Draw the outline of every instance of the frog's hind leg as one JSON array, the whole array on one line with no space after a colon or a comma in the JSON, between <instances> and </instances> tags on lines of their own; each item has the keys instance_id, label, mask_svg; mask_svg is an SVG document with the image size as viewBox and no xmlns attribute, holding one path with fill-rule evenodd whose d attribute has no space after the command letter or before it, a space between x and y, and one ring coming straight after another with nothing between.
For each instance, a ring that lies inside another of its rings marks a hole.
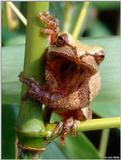
<instances>
[{"instance_id":1,"label":"frog's hind leg","mask_svg":"<svg viewBox=\"0 0 121 160\"><path fill-rule=\"evenodd\" d=\"M60 138L61 143L64 144L65 142L65 138L68 134L69 133L74 136L76 136L77 132L77 125L81 122L79 121L83 121L87 119L91 119L91 114L92 116L91 112L92 113L89 106L86 107L82 109L74 110L63 113L60 113L60 115L64 118L63 120L59 122L54 131L52 134L54 135L55 134L61 133Z\"/></svg>"},{"instance_id":2,"label":"frog's hind leg","mask_svg":"<svg viewBox=\"0 0 121 160\"><path fill-rule=\"evenodd\" d=\"M76 122L73 117L69 117L68 119L64 120L62 133L60 139L60 141L63 145L65 142L65 137L68 135L69 131L72 135L76 135L77 131L76 133ZM75 123L75 124L74 125L74 123Z\"/></svg>"},{"instance_id":3,"label":"frog's hind leg","mask_svg":"<svg viewBox=\"0 0 121 160\"><path fill-rule=\"evenodd\" d=\"M69 133L70 133L74 136L76 136L77 131L76 133L77 123L80 122L72 117L70 117L68 118L63 120L59 122L54 131L52 134L53 135L60 133L61 133L60 137L60 141L62 145L63 144L65 143L65 139L68 134Z\"/></svg>"}]
</instances>

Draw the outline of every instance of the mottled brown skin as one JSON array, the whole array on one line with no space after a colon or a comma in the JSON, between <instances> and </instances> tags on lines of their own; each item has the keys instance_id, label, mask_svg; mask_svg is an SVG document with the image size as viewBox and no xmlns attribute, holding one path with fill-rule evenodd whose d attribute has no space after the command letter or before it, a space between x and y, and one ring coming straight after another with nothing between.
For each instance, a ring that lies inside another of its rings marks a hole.
<instances>
[{"instance_id":1,"label":"mottled brown skin","mask_svg":"<svg viewBox=\"0 0 121 160\"><path fill-rule=\"evenodd\" d=\"M47 24L48 28L41 30L46 34L50 35L50 39L51 43L46 50L45 57L45 82L42 86L32 78L26 78L21 74L19 79L29 87L28 94L31 98L37 101L46 105L54 112L58 113L63 119L56 128L54 132L55 133L62 129L61 142L64 143L64 138L70 130L75 136L76 120L82 121L91 118L91 110L89 106L91 102L97 94L100 88L99 64L103 61L104 57L104 53L102 47L90 47L86 45L82 44L77 40L75 40L69 35L65 34L60 34L58 26L58 21L51 16L47 13L38 14L40 19Z\"/></svg>"}]
</instances>

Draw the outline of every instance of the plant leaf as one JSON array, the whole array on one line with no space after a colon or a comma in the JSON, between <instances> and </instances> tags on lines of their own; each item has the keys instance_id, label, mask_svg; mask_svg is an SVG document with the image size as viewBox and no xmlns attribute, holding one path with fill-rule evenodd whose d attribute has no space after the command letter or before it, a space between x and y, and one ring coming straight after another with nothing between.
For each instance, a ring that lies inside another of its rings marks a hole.
<instances>
[{"instance_id":1,"label":"plant leaf","mask_svg":"<svg viewBox=\"0 0 121 160\"><path fill-rule=\"evenodd\" d=\"M88 159L88 158L90 159L95 158L99 159L100 157L97 150L96 149L88 139L82 132L80 135L79 133L79 135L75 137L69 136L66 138L66 142L65 145L60 144L59 140L57 140L53 143L50 144L47 148L47 149L42 155L43 158L52 159L59 158L57 159L61 158L61 159L63 158L68 159L72 158L77 159Z\"/></svg>"},{"instance_id":2,"label":"plant leaf","mask_svg":"<svg viewBox=\"0 0 121 160\"><path fill-rule=\"evenodd\" d=\"M49 144L46 149L47 150L43 152L42 155L41 159L67 159L67 157L64 153L54 141L53 143Z\"/></svg>"},{"instance_id":3,"label":"plant leaf","mask_svg":"<svg viewBox=\"0 0 121 160\"><path fill-rule=\"evenodd\" d=\"M21 84L19 81L18 77L19 73L23 70L24 56L24 47L23 45L19 45L17 46L11 46L3 47L2 52L2 100L4 104L9 104L18 103L20 98Z\"/></svg>"},{"instance_id":4,"label":"plant leaf","mask_svg":"<svg viewBox=\"0 0 121 160\"><path fill-rule=\"evenodd\" d=\"M79 135L75 137L69 136L68 136L66 140L66 144L62 146L59 142L58 145L68 158L69 160L70 158L77 159L99 159L100 157L97 150L96 149L88 139L83 133L79 133Z\"/></svg>"},{"instance_id":5,"label":"plant leaf","mask_svg":"<svg viewBox=\"0 0 121 160\"><path fill-rule=\"evenodd\" d=\"M96 2L92 2L92 5L96 7L97 9L102 10L109 10L110 9L111 10L119 8L118 9L120 8L120 2L119 1L115 2L117 1L113 2L115 1L110 2L112 1L108 2L108 1L103 2L105 1L101 2L102 1L98 2L100 1Z\"/></svg>"},{"instance_id":6,"label":"plant leaf","mask_svg":"<svg viewBox=\"0 0 121 160\"><path fill-rule=\"evenodd\" d=\"M13 32L11 31L6 27L4 27L4 29L2 33L2 41L3 45L6 45L4 46L9 45L18 45L25 44L25 35L16 31L17 32Z\"/></svg>"},{"instance_id":7,"label":"plant leaf","mask_svg":"<svg viewBox=\"0 0 121 160\"><path fill-rule=\"evenodd\" d=\"M16 137L15 128L15 124L17 116L18 111L18 107L14 105L3 105L2 108L3 106L2 111L2 159L14 159L15 157L15 143Z\"/></svg>"}]
</instances>

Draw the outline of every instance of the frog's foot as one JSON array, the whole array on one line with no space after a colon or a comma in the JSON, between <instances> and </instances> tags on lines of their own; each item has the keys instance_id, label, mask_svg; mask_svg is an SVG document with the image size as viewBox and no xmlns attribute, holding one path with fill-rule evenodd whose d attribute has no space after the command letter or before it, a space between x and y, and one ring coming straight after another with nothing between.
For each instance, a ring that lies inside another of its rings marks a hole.
<instances>
[{"instance_id":1,"label":"frog's foot","mask_svg":"<svg viewBox=\"0 0 121 160\"><path fill-rule=\"evenodd\" d=\"M59 23L58 19L56 19L47 12L43 12L38 14L38 18L48 26L48 29L50 29L54 31L55 30L59 30Z\"/></svg>"},{"instance_id":2,"label":"frog's foot","mask_svg":"<svg viewBox=\"0 0 121 160\"><path fill-rule=\"evenodd\" d=\"M23 72L21 72L19 76L19 80L25 84L28 85L26 86L30 88L29 89L22 98L22 100L26 100L30 97L36 100L38 99L35 97L39 97L39 94L41 90L41 87L39 83L35 80L34 79L33 77L27 78L24 77Z\"/></svg>"},{"instance_id":3,"label":"frog's foot","mask_svg":"<svg viewBox=\"0 0 121 160\"><path fill-rule=\"evenodd\" d=\"M59 30L59 21L52 16L47 12L41 12L43 13L39 13L37 17L43 22L47 25L47 28L40 29L42 30L40 31L47 35L50 35L51 37L51 42L52 44L56 43L57 37L60 31Z\"/></svg>"},{"instance_id":4,"label":"frog's foot","mask_svg":"<svg viewBox=\"0 0 121 160\"><path fill-rule=\"evenodd\" d=\"M27 94L26 92L25 99L23 96L23 100L24 98L26 101L26 97L29 97L35 100L40 103L42 103L46 105L48 105L48 104L50 101L51 95L49 91L48 90L48 86L41 85L35 80L33 79L35 78L25 78L23 74L24 73L20 73L19 78L20 81L27 85L28 89Z\"/></svg>"},{"instance_id":5,"label":"frog's foot","mask_svg":"<svg viewBox=\"0 0 121 160\"><path fill-rule=\"evenodd\" d=\"M59 123L55 129L53 133L53 135L56 134L61 133L60 140L60 141L63 145L65 142L65 137L66 137L68 133L70 133L74 136L76 136L77 132L76 130L77 126L77 125L80 121L77 120L72 117L69 117L69 118L59 122Z\"/></svg>"},{"instance_id":6,"label":"frog's foot","mask_svg":"<svg viewBox=\"0 0 121 160\"><path fill-rule=\"evenodd\" d=\"M25 78L23 72L21 72L19 76L19 80L25 84L30 88L36 88L40 87L39 83L35 80L34 79L33 77L27 78Z\"/></svg>"}]
</instances>

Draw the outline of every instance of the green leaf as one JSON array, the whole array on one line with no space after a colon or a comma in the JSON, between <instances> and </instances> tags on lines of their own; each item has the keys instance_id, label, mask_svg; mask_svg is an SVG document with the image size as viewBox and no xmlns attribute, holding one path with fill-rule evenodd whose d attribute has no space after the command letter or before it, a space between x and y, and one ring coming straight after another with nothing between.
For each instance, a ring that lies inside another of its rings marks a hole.
<instances>
[{"instance_id":1,"label":"green leaf","mask_svg":"<svg viewBox=\"0 0 121 160\"><path fill-rule=\"evenodd\" d=\"M64 153L54 141L53 143L49 144L46 149L47 150L43 152L41 159L67 159L67 157Z\"/></svg>"},{"instance_id":2,"label":"green leaf","mask_svg":"<svg viewBox=\"0 0 121 160\"><path fill-rule=\"evenodd\" d=\"M58 145L60 148L65 154L68 158L68 159L72 158L77 159L99 159L100 157L96 149L88 139L83 133L80 133L79 135L75 137L69 136L68 136L66 140L66 144L62 146L59 142Z\"/></svg>"},{"instance_id":3,"label":"green leaf","mask_svg":"<svg viewBox=\"0 0 121 160\"><path fill-rule=\"evenodd\" d=\"M104 37L105 36L106 37L111 35L111 33L108 29L108 28L105 24L100 21L96 19L94 20L93 21L89 27L89 34L87 34L91 37Z\"/></svg>"},{"instance_id":4,"label":"green leaf","mask_svg":"<svg viewBox=\"0 0 121 160\"><path fill-rule=\"evenodd\" d=\"M4 27L4 29L2 33L2 41L3 45L6 45L4 46L9 45L16 45L25 44L25 35L17 31L11 31L6 27Z\"/></svg>"},{"instance_id":5,"label":"green leaf","mask_svg":"<svg viewBox=\"0 0 121 160\"><path fill-rule=\"evenodd\" d=\"M118 9L120 8L120 3L118 0L117 2L115 1L116 2L111 1L113 2L109 1L103 2L105 1L101 2L102 1L98 2L100 1L96 2L92 2L92 5L96 7L98 9L102 10L106 10L113 9L111 10L119 8Z\"/></svg>"},{"instance_id":6,"label":"green leaf","mask_svg":"<svg viewBox=\"0 0 121 160\"><path fill-rule=\"evenodd\" d=\"M20 46L15 46L3 47L2 52L2 84L2 99L4 104L8 104L19 103L20 98L21 84L19 81L18 77L19 73L23 70L24 54L24 46L22 45L18 45Z\"/></svg>"},{"instance_id":7,"label":"green leaf","mask_svg":"<svg viewBox=\"0 0 121 160\"><path fill-rule=\"evenodd\" d=\"M2 159L14 159L15 157L15 143L16 137L15 128L15 124L17 116L18 111L18 107L14 105L3 105L2 108Z\"/></svg>"},{"instance_id":8,"label":"green leaf","mask_svg":"<svg viewBox=\"0 0 121 160\"><path fill-rule=\"evenodd\" d=\"M101 72L102 82L102 87L99 94L95 100L94 99L93 107L93 111L100 116L103 117L119 116L120 112L120 100L119 96L120 90L120 74L119 76L120 70L119 68L120 64L120 41L119 37L108 37L106 38L96 38L92 39L84 38L80 40L83 42L89 44L97 45L101 45L104 49L105 53L105 59L100 68ZM18 46L7 47L3 47L2 52L2 96L2 100L4 104L17 103L19 103L20 93L20 86L21 86L19 81L18 78L19 73L23 70L24 48L23 44Z\"/></svg>"},{"instance_id":9,"label":"green leaf","mask_svg":"<svg viewBox=\"0 0 121 160\"><path fill-rule=\"evenodd\" d=\"M66 142L65 145L60 144L59 140L57 140L53 143L50 144L47 148L47 149L42 155L43 158L52 159L58 158L58 159L62 158L69 159L73 158L74 159L99 159L100 157L97 150L96 149L88 139L88 138L82 133L80 134L79 135L75 137L69 136L66 138Z\"/></svg>"},{"instance_id":10,"label":"green leaf","mask_svg":"<svg viewBox=\"0 0 121 160\"><path fill-rule=\"evenodd\" d=\"M61 30L62 30L64 22L64 12L65 4L67 3L63 2L54 2L56 1L52 2L52 1L48 4L50 5L49 9L50 13L51 14L59 20L59 25ZM61 10L61 15L60 13Z\"/></svg>"}]
</instances>

